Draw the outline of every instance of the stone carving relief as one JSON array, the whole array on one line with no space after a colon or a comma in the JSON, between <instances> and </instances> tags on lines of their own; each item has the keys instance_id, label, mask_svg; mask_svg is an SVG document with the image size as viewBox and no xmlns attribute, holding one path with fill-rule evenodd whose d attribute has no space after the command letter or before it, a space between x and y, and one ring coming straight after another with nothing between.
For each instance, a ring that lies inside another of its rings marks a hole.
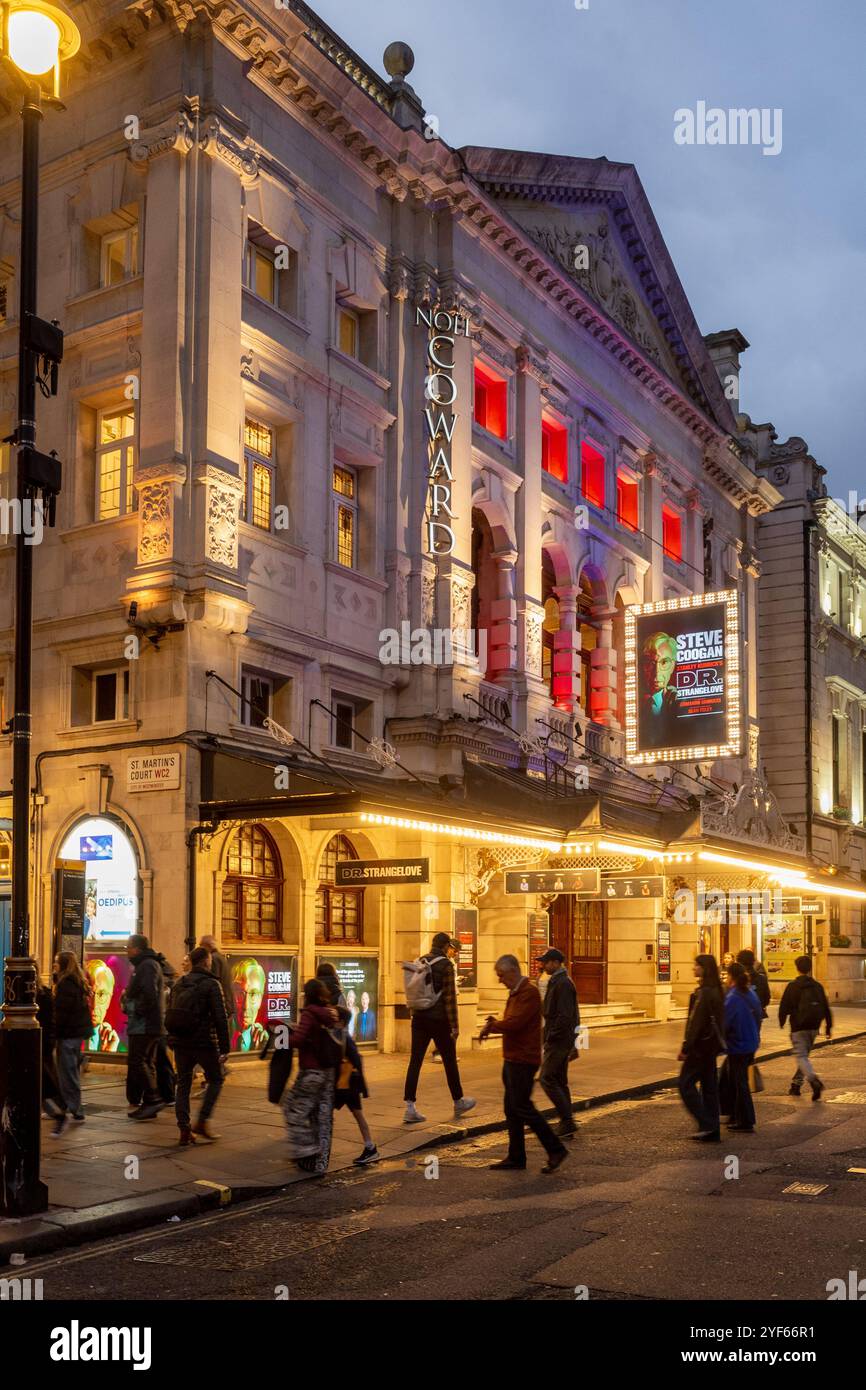
<instances>
[{"instance_id":1,"label":"stone carving relief","mask_svg":"<svg viewBox=\"0 0 866 1390\"><path fill-rule=\"evenodd\" d=\"M209 480L207 514L207 553L208 559L231 568L236 568L238 557L238 530L239 490Z\"/></svg>"},{"instance_id":2,"label":"stone carving relief","mask_svg":"<svg viewBox=\"0 0 866 1390\"><path fill-rule=\"evenodd\" d=\"M527 606L525 618L526 629L526 648L525 657L527 674L540 676L542 668L542 629L544 613L540 607L531 607Z\"/></svg>"},{"instance_id":3,"label":"stone carving relief","mask_svg":"<svg viewBox=\"0 0 866 1390\"><path fill-rule=\"evenodd\" d=\"M142 564L164 559L171 554L172 511L171 506L171 484L166 482L144 484L138 488L139 502L138 562Z\"/></svg>"},{"instance_id":4,"label":"stone carving relief","mask_svg":"<svg viewBox=\"0 0 866 1390\"><path fill-rule=\"evenodd\" d=\"M471 626L471 609L472 581L461 576L451 576L451 628L456 632L468 630Z\"/></svg>"},{"instance_id":5,"label":"stone carving relief","mask_svg":"<svg viewBox=\"0 0 866 1390\"><path fill-rule=\"evenodd\" d=\"M652 331L650 318L618 265L607 219L602 214L593 226L580 227L574 222L543 222L526 226L526 231L554 259L559 262L568 273L640 346L657 365L668 369L671 365L663 359L656 334ZM580 269L575 266L575 247L586 247L588 266Z\"/></svg>"},{"instance_id":6,"label":"stone carving relief","mask_svg":"<svg viewBox=\"0 0 866 1390\"><path fill-rule=\"evenodd\" d=\"M732 841L749 843L798 854L805 853L805 842L803 837L792 832L783 818L775 798L761 769L749 768L738 791L705 799L701 805L700 817L701 833L721 836Z\"/></svg>"}]
</instances>

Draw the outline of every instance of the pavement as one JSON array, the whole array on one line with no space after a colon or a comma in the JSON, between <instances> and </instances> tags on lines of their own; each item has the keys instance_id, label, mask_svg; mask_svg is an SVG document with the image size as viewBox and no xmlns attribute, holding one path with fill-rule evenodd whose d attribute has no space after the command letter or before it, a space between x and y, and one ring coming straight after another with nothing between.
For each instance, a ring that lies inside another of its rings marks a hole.
<instances>
[{"instance_id":1,"label":"pavement","mask_svg":"<svg viewBox=\"0 0 866 1390\"><path fill-rule=\"evenodd\" d=\"M258 1060L234 1061L211 1125L221 1138L214 1143L179 1149L173 1109L167 1109L151 1122L128 1120L123 1069L108 1063L92 1063L84 1077L85 1124L70 1124L58 1140L50 1136L51 1122L43 1122L42 1176L49 1188L49 1208L39 1218L0 1221L0 1265L148 1226L185 1219L219 1207L281 1191L295 1183L311 1181L287 1159L281 1110L266 1101L267 1067ZM483 1049L460 1058L464 1091L478 1101L474 1110L455 1123L442 1067L427 1059L421 1077L417 1101L426 1123L403 1126L402 1088L407 1056L372 1054L364 1058L370 1096L363 1108L384 1161L418 1150L454 1144L504 1129L499 1053ZM570 1068L573 1103L578 1111L648 1094L675 1082L679 1068L676 1059L684 1026L678 1022L593 1031L579 1061ZM352 1116L344 1109L336 1115L330 1173L350 1168L362 1145ZM866 1035L866 1006L844 1006L834 1009L834 1043ZM766 1060L790 1053L787 1037L768 1019L764 1026L760 1056ZM540 1107L544 1096L537 1087L534 1098Z\"/></svg>"}]
</instances>

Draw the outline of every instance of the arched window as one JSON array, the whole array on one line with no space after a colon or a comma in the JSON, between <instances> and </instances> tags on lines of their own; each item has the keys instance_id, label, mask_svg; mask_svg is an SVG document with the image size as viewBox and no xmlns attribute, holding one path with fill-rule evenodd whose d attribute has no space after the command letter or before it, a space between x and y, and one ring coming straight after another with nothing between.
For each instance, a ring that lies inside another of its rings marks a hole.
<instances>
[{"instance_id":1,"label":"arched window","mask_svg":"<svg viewBox=\"0 0 866 1390\"><path fill-rule=\"evenodd\" d=\"M276 846L265 828L257 824L249 824L240 829L230 845L227 862L227 875L223 886L221 924L223 938L230 940L281 940L282 866Z\"/></svg>"},{"instance_id":2,"label":"arched window","mask_svg":"<svg viewBox=\"0 0 866 1390\"><path fill-rule=\"evenodd\" d=\"M549 553L545 549L542 553L542 601L544 612L542 628L542 678L547 686L552 699L555 699L554 684L554 634L560 630L560 603L555 591L555 572Z\"/></svg>"},{"instance_id":3,"label":"arched window","mask_svg":"<svg viewBox=\"0 0 866 1390\"><path fill-rule=\"evenodd\" d=\"M316 938L318 942L331 942L361 944L363 940L363 913L364 889L336 887L336 866L338 862L358 859L358 855L348 838L338 834L328 842L322 857L316 901Z\"/></svg>"}]
</instances>

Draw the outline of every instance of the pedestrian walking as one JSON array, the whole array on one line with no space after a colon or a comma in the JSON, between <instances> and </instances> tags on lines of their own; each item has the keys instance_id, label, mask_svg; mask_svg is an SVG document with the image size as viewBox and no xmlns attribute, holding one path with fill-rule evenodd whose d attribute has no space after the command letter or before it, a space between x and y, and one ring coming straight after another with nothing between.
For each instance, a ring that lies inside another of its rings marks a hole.
<instances>
[{"instance_id":1,"label":"pedestrian walking","mask_svg":"<svg viewBox=\"0 0 866 1390\"><path fill-rule=\"evenodd\" d=\"M219 951L217 940L213 935L203 935L198 944L209 952L212 960L211 971L220 985L230 1029L234 1027L234 1016L235 1010L234 991L231 972L231 967L226 957Z\"/></svg>"},{"instance_id":2,"label":"pedestrian walking","mask_svg":"<svg viewBox=\"0 0 866 1390\"><path fill-rule=\"evenodd\" d=\"M131 1107L129 1117L138 1120L153 1119L166 1104L158 1089L156 1068L160 1039L164 1037L165 985L162 967L146 936L133 934L127 941L127 955L134 968L132 977L121 999L121 1007L128 1016L128 1039L127 1098Z\"/></svg>"},{"instance_id":3,"label":"pedestrian walking","mask_svg":"<svg viewBox=\"0 0 866 1390\"><path fill-rule=\"evenodd\" d=\"M212 972L211 953L204 947L197 947L190 954L190 971L179 979L172 992L166 1018L169 1042L174 1051L177 1070L175 1106L180 1146L194 1144L197 1136L212 1142L219 1138L208 1125L223 1084L222 1064L229 1049L230 1035L223 994L218 980ZM190 1095L195 1066L200 1066L204 1073L206 1086L196 1123L191 1124Z\"/></svg>"},{"instance_id":4,"label":"pedestrian walking","mask_svg":"<svg viewBox=\"0 0 866 1390\"><path fill-rule=\"evenodd\" d=\"M55 1054L56 1037L54 1027L54 997L51 989L37 977L37 990L36 994L37 1018L42 1034L42 1111L44 1117L54 1119L61 1115L64 1107L56 1069Z\"/></svg>"},{"instance_id":5,"label":"pedestrian walking","mask_svg":"<svg viewBox=\"0 0 866 1390\"><path fill-rule=\"evenodd\" d=\"M798 1063L789 1091L789 1095L800 1096L803 1080L809 1080L813 1101L818 1102L825 1087L818 1077L810 1060L810 1054L819 1033L822 1021L826 1024L826 1037L831 1037L833 1023L831 1011L824 987L813 977L811 958L804 955L796 959L797 978L786 986L779 1006L779 1026L784 1028L786 1021L790 1021L792 1047Z\"/></svg>"},{"instance_id":6,"label":"pedestrian walking","mask_svg":"<svg viewBox=\"0 0 866 1390\"><path fill-rule=\"evenodd\" d=\"M764 966L756 960L755 953L750 949L744 949L738 953L736 960L743 965L749 976L749 984L753 987L766 1016L766 1012L771 1000L771 993L768 977Z\"/></svg>"},{"instance_id":7,"label":"pedestrian walking","mask_svg":"<svg viewBox=\"0 0 866 1390\"><path fill-rule=\"evenodd\" d=\"M473 1098L464 1096L457 1058L456 1044L459 1033L456 980L453 964L448 955L449 948L459 950L459 944L444 931L433 936L430 952L411 964L404 965L407 1000L411 1014L411 1053L404 1086L404 1124L422 1123L426 1117L417 1111L417 1087L422 1064L431 1040L442 1057L447 1082L454 1105L454 1118L459 1119L477 1104Z\"/></svg>"},{"instance_id":8,"label":"pedestrian walking","mask_svg":"<svg viewBox=\"0 0 866 1390\"><path fill-rule=\"evenodd\" d=\"M691 1138L701 1141L720 1141L720 1111L718 1079L716 1058L725 1048L724 1017L724 998L717 964L713 955L701 954L695 958L694 971L697 986L690 997L685 1036L678 1058L682 1063L678 1085L683 1102L698 1124L698 1132Z\"/></svg>"},{"instance_id":9,"label":"pedestrian walking","mask_svg":"<svg viewBox=\"0 0 866 1390\"><path fill-rule=\"evenodd\" d=\"M82 1107L80 1072L82 1042L91 1035L93 1029L88 984L74 952L63 951L56 957L55 966L57 976L54 991L54 1027L56 1040L57 1071L61 1103L60 1113L55 1120L51 1132L53 1137L61 1136L70 1117L77 1122L83 1122L85 1118Z\"/></svg>"},{"instance_id":10,"label":"pedestrian walking","mask_svg":"<svg viewBox=\"0 0 866 1390\"><path fill-rule=\"evenodd\" d=\"M541 1069L538 1078L540 1085L556 1110L560 1121L556 1132L562 1139L573 1136L577 1129L573 1113L571 1095L568 1080L568 1061L575 1048L575 1036L580 1020L576 988L565 967L565 957L557 948L549 948L537 961L549 979L542 1003L543 1029Z\"/></svg>"},{"instance_id":11,"label":"pedestrian walking","mask_svg":"<svg viewBox=\"0 0 866 1390\"><path fill-rule=\"evenodd\" d=\"M567 1149L532 1103L531 1094L535 1076L541 1061L541 1032L542 1010L540 994L535 984L522 974L518 960L512 955L502 955L494 966L499 981L509 991L504 1012L500 1019L489 1016L480 1034L482 1040L492 1034L503 1034L503 1079L509 1144L507 1157L488 1166L498 1170L525 1169L527 1165L524 1126L529 1126L547 1152L547 1161L541 1173L554 1173L568 1155Z\"/></svg>"},{"instance_id":12,"label":"pedestrian walking","mask_svg":"<svg viewBox=\"0 0 866 1390\"><path fill-rule=\"evenodd\" d=\"M749 1085L749 1070L760 1042L760 1033L763 1011L756 993L750 985L747 971L741 963L735 961L727 967L731 984L724 1001L725 1042L727 1049L731 1093L732 1119L728 1126L732 1131L754 1132L755 1112Z\"/></svg>"},{"instance_id":13,"label":"pedestrian walking","mask_svg":"<svg viewBox=\"0 0 866 1390\"><path fill-rule=\"evenodd\" d=\"M448 957L454 964L455 973L460 952L459 944L456 939L451 938L446 948L446 953ZM438 1064L443 1064L443 1058L435 1043L431 1055L432 1062Z\"/></svg>"},{"instance_id":14,"label":"pedestrian walking","mask_svg":"<svg viewBox=\"0 0 866 1390\"><path fill-rule=\"evenodd\" d=\"M342 1059L342 1040L331 1031L340 1023L337 1011L328 1004L328 992L321 979L311 979L303 987L303 1006L298 1023L292 1030L292 1047L298 1053L299 1071L290 1092L283 1097L282 1105L287 1127L290 1156L302 1170L321 1176L327 1171L330 1156L335 1092L335 1072Z\"/></svg>"},{"instance_id":15,"label":"pedestrian walking","mask_svg":"<svg viewBox=\"0 0 866 1390\"><path fill-rule=\"evenodd\" d=\"M348 1024L350 1015L335 966L330 962L322 961L317 968L316 977L324 986L328 997L327 1001L338 1013L344 1052L339 1071L336 1076L334 1109L338 1111L344 1106L350 1111L357 1125L365 1146L360 1155L353 1160L354 1166L365 1166L379 1161L380 1156L362 1108L362 1098L369 1096L360 1054L354 1039L348 1036Z\"/></svg>"}]
</instances>

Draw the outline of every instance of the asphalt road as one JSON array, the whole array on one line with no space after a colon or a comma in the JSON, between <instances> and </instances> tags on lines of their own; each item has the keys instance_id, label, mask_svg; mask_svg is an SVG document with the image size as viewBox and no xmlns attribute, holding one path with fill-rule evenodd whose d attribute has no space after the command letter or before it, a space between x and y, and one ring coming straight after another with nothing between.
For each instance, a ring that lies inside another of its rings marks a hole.
<instances>
[{"instance_id":1,"label":"asphalt road","mask_svg":"<svg viewBox=\"0 0 866 1390\"><path fill-rule=\"evenodd\" d=\"M584 1113L567 1162L553 1177L540 1174L543 1153L528 1135L528 1171L492 1173L486 1165L504 1154L504 1136L497 1134L296 1186L282 1195L134 1236L102 1241L67 1254L30 1262L22 1272L43 1279L45 1300L331 1300L574 1300L584 1287L590 1299L827 1300L827 1280L866 1274L866 1174L848 1171L866 1167L866 1040L829 1047L815 1059L828 1088L820 1104L786 1095L793 1062L779 1059L763 1068L768 1089L758 1099L758 1133L727 1135L714 1147L690 1142L693 1126L673 1090ZM793 1182L824 1187L821 1192L784 1192Z\"/></svg>"}]
</instances>

